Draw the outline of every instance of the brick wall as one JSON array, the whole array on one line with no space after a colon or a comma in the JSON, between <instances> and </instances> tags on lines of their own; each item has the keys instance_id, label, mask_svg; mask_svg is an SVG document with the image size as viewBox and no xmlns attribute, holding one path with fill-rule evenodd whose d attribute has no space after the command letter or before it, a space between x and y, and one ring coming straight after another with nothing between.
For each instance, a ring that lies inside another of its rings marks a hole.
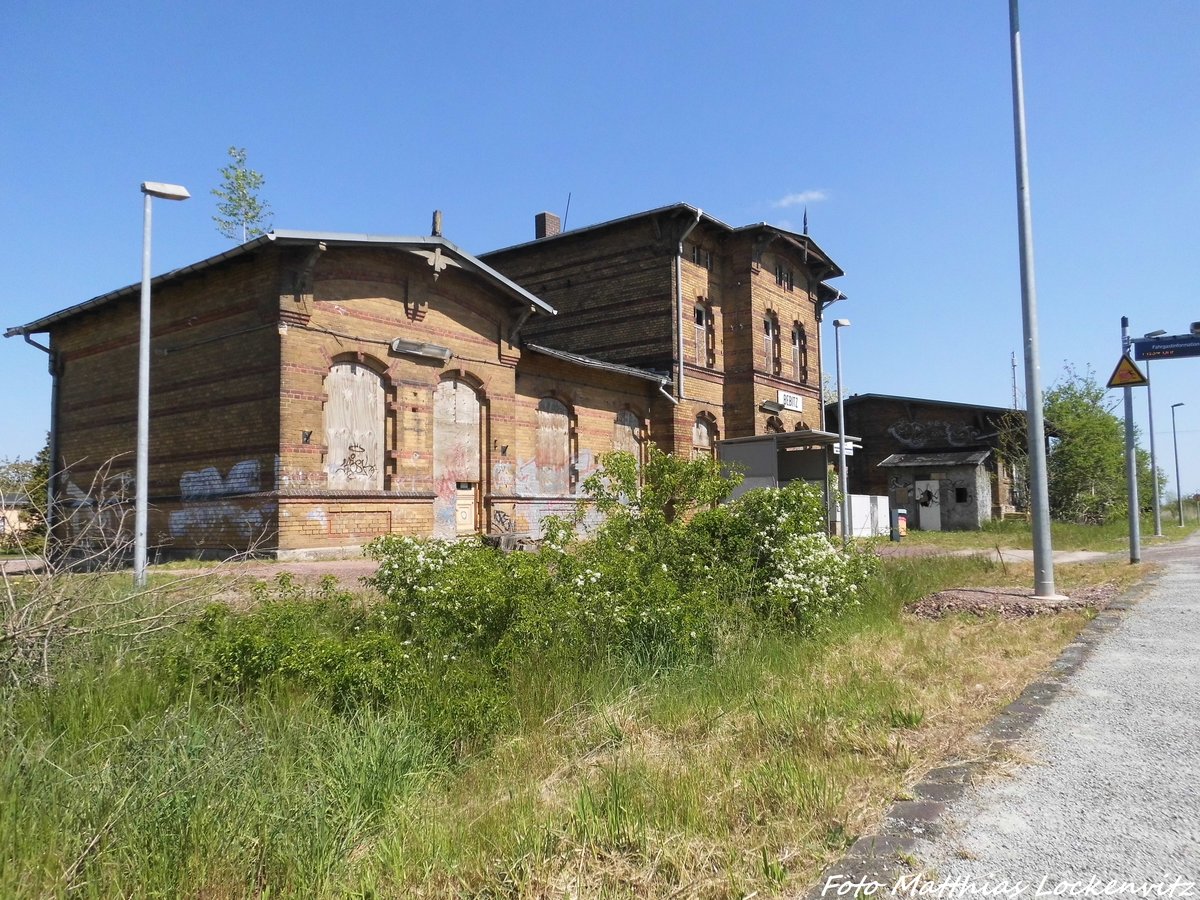
<instances>
[{"instance_id":1,"label":"brick wall","mask_svg":"<svg viewBox=\"0 0 1200 900\"><path fill-rule=\"evenodd\" d=\"M148 542L158 552L220 550L264 540L269 547L274 529L273 500L255 494L271 488L277 430L278 348L274 312L279 274L274 258L242 258L215 269L180 277L153 292L150 385L151 408ZM136 292L56 325L51 332L52 347L60 354L59 421L60 464L66 467L62 496L67 504L83 504L74 524L103 519L111 531L120 525L131 540L136 441L139 296ZM94 502L103 496L110 501L101 511Z\"/></svg>"}]
</instances>

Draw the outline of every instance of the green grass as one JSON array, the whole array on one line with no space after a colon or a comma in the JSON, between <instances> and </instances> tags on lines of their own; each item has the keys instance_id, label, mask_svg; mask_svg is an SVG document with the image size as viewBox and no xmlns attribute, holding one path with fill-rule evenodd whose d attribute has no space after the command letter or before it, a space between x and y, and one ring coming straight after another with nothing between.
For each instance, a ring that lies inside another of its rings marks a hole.
<instances>
[{"instance_id":1,"label":"green grass","mask_svg":"<svg viewBox=\"0 0 1200 900\"><path fill-rule=\"evenodd\" d=\"M903 542L910 545L939 547L950 550L1003 548L1026 549L1032 548L1032 529L1028 522L1010 520L989 522L979 531L955 531L927 532L910 529ZM1103 525L1086 525L1058 522L1051 523L1051 540L1055 550L1088 550L1104 552L1118 552L1128 546L1128 523L1123 520ZM1196 530L1194 523L1181 527L1163 519L1163 538L1154 538L1152 519L1143 520L1140 525L1143 545L1184 539Z\"/></svg>"},{"instance_id":2,"label":"green grass","mask_svg":"<svg viewBox=\"0 0 1200 900\"><path fill-rule=\"evenodd\" d=\"M900 615L903 604L947 585L1020 583L1028 572L974 558L892 559L857 611L817 637L731 635L712 661L664 669L625 660L586 668L532 666L515 674L511 684L518 723L481 751L457 761L397 706L341 716L283 684L217 700L158 676L149 653L117 638L81 643L61 665L57 684L0 695L0 896L278 897L459 896L735 897L797 891L881 814L889 801L1015 694L1079 630L1083 615L1004 621L916 621Z\"/></svg>"}]
</instances>

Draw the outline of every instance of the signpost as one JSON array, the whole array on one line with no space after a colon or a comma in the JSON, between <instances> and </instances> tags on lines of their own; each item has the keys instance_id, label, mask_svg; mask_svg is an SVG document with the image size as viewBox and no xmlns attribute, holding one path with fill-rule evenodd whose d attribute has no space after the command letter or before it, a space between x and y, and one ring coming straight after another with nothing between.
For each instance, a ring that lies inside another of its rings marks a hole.
<instances>
[{"instance_id":1,"label":"signpost","mask_svg":"<svg viewBox=\"0 0 1200 900\"><path fill-rule=\"evenodd\" d=\"M1138 497L1136 454L1133 414L1132 386L1148 386L1148 381L1129 357L1131 341L1128 331L1129 327L1129 317L1121 317L1122 356L1108 382L1108 388L1122 387L1124 395L1124 420L1129 529L1130 564L1140 563L1140 517Z\"/></svg>"},{"instance_id":2,"label":"signpost","mask_svg":"<svg viewBox=\"0 0 1200 900\"><path fill-rule=\"evenodd\" d=\"M1165 336L1147 339L1137 339L1133 341L1134 355L1137 360L1152 360L1200 356L1200 334L1187 334L1184 335Z\"/></svg>"}]
</instances>

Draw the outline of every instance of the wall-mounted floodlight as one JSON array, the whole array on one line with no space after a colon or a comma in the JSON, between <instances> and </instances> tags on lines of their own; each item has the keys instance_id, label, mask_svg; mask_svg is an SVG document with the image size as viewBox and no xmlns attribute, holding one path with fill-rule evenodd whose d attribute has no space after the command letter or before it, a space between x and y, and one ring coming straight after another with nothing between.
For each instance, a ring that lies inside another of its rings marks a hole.
<instances>
[{"instance_id":1,"label":"wall-mounted floodlight","mask_svg":"<svg viewBox=\"0 0 1200 900\"><path fill-rule=\"evenodd\" d=\"M761 411L776 415L784 411L785 407L781 404L775 401L765 401L758 406Z\"/></svg>"},{"instance_id":2,"label":"wall-mounted floodlight","mask_svg":"<svg viewBox=\"0 0 1200 900\"><path fill-rule=\"evenodd\" d=\"M390 343L390 348L393 353L417 356L421 357L446 361L453 357L453 351L447 347L397 338Z\"/></svg>"}]
</instances>

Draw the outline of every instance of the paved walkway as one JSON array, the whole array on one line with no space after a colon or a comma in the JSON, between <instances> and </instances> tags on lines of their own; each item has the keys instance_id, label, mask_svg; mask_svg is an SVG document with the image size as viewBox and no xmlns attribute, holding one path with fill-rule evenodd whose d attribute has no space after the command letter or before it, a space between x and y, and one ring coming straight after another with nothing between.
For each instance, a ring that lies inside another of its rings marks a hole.
<instances>
[{"instance_id":1,"label":"paved walkway","mask_svg":"<svg viewBox=\"0 0 1200 900\"><path fill-rule=\"evenodd\" d=\"M965 898L1002 896L1006 900L1054 897L1200 897L1200 533L1183 542L1149 549L1143 558L1164 564L1163 573L1136 589L1123 609L1108 610L1092 622L1043 680L1033 685L980 735L979 754L999 754L1005 765L948 765L915 787L913 800L895 804L879 835L864 838L825 875L881 884L875 896L913 895L911 879L919 873L930 882L923 896ZM809 896L821 896L824 879Z\"/></svg>"}]
</instances>

